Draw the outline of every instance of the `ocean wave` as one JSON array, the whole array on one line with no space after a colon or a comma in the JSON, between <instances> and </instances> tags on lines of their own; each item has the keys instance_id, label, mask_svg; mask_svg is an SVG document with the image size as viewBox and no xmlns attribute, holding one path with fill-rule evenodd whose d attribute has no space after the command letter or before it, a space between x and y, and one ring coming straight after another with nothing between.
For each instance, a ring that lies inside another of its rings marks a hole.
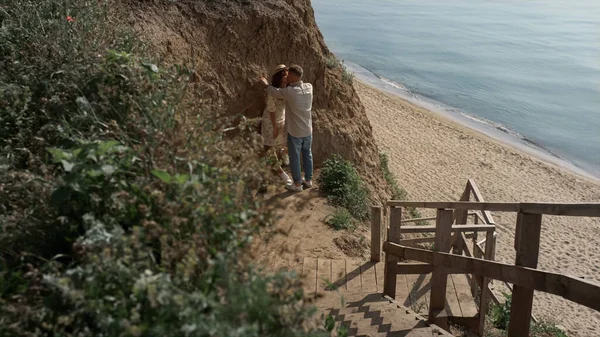
<instances>
[{"instance_id":1,"label":"ocean wave","mask_svg":"<svg viewBox=\"0 0 600 337\"><path fill-rule=\"evenodd\" d=\"M438 111L457 114L474 122L493 128L506 134L528 142L538 147L542 148L541 146L533 141L528 139L519 133L500 123L489 120L485 118L472 115L464 112L458 108L447 106L440 102L435 101L425 96L413 93L412 91L405 86L370 71L372 73L380 79L383 83L403 92L403 93L408 94L417 100L420 105L426 108L432 108Z\"/></svg>"},{"instance_id":2,"label":"ocean wave","mask_svg":"<svg viewBox=\"0 0 600 337\"><path fill-rule=\"evenodd\" d=\"M410 92L410 90L401 84L393 81L382 76L380 76L378 75L374 74L379 77L379 79L388 85L389 85L395 88L406 92L412 94L412 92Z\"/></svg>"},{"instance_id":3,"label":"ocean wave","mask_svg":"<svg viewBox=\"0 0 600 337\"><path fill-rule=\"evenodd\" d=\"M519 133L515 131L510 129L504 125L481 117L471 115L460 111L457 108L456 110L461 116L476 122L489 126L514 137L518 138L522 140L528 140ZM533 140L529 142L534 143ZM534 144L538 147L540 145Z\"/></svg>"},{"instance_id":4,"label":"ocean wave","mask_svg":"<svg viewBox=\"0 0 600 337\"><path fill-rule=\"evenodd\" d=\"M538 142L526 137L515 131L510 129L502 124L484 118L471 115L467 114L463 112L459 112L461 116L468 119L473 121L493 128L506 134L516 138L530 146L534 147L539 151L541 151L566 162L572 164L570 161L553 151L546 148Z\"/></svg>"},{"instance_id":5,"label":"ocean wave","mask_svg":"<svg viewBox=\"0 0 600 337\"><path fill-rule=\"evenodd\" d=\"M372 83L377 87L391 92L411 101L416 104L430 110L457 116L465 122L473 123L473 127L481 132L486 133L483 129L493 129L519 141L523 144L535 149L538 151L559 159L569 164L573 164L569 160L546 148L537 142L519 133L500 123L489 120L485 118L469 114L457 108L449 106L423 95L415 93L402 84L382 76L371 70L353 62L349 62L350 64L349 70L353 71L358 77ZM475 126L480 125L480 127Z\"/></svg>"}]
</instances>

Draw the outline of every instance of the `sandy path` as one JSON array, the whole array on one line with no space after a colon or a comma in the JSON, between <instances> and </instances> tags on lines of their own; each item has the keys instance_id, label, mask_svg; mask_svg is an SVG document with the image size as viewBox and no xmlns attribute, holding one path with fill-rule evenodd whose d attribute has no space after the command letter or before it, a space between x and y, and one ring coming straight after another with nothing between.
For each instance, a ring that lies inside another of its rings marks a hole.
<instances>
[{"instance_id":1,"label":"sandy path","mask_svg":"<svg viewBox=\"0 0 600 337\"><path fill-rule=\"evenodd\" d=\"M355 86L365 106L380 150L389 154L391 169L413 201L445 201L458 200L468 178L475 179L487 201L502 201L589 202L600 201L600 183L581 177L525 154L405 101L400 98L384 93L356 81ZM543 222L539 268L571 274L600 283L600 219L545 216ZM554 321L568 329L571 335L595 337L600 336L600 313L545 293L536 292L534 303L534 315ZM508 213L494 213L496 222L500 225L497 258L504 262L513 263L515 255L513 245L516 216Z\"/></svg>"},{"instance_id":2,"label":"sandy path","mask_svg":"<svg viewBox=\"0 0 600 337\"><path fill-rule=\"evenodd\" d=\"M261 197L266 204L266 208L271 210L275 220L275 224L273 228L256 237L251 250L254 256L254 260L271 269L288 268L301 269L301 262L303 258L313 258L361 261L366 261L370 252L368 243L370 232L368 226L364 224L359 224L355 231L336 231L325 224L324 220L335 211L335 207L328 204L327 200L318 190L318 184L315 180L314 188L298 193L287 192L282 186L272 186L270 193ZM271 231L274 235L268 235Z\"/></svg>"}]
</instances>

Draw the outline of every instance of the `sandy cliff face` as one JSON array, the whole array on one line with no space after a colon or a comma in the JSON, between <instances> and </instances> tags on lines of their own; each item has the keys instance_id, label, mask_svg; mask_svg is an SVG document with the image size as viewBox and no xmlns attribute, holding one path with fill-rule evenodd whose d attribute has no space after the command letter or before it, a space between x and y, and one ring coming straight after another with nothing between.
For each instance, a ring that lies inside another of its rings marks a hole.
<instances>
[{"instance_id":1,"label":"sandy cliff face","mask_svg":"<svg viewBox=\"0 0 600 337\"><path fill-rule=\"evenodd\" d=\"M130 5L137 30L155 46L165 59L191 65L198 74L197 83L207 99L207 103L219 105L230 114L241 113L250 118L261 116L265 103L265 93L255 85L254 80L261 74L267 75L274 66L281 63L301 65L305 70L304 80L313 84L315 90L313 120L314 128L313 152L317 166L332 154L337 153L353 161L357 168L373 190L385 190L378 158L378 151L366 113L354 88L342 80L341 69L330 70L325 63L331 55L316 24L310 0L204 0L171 2L164 0L147 1L125 0Z\"/></svg>"}]
</instances>

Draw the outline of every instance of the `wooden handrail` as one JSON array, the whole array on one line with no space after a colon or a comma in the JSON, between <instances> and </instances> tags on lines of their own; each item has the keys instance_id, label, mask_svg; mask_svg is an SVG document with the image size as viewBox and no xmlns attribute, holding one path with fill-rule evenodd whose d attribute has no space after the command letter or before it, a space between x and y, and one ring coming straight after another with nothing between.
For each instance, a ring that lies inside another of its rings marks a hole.
<instances>
[{"instance_id":1,"label":"wooden handrail","mask_svg":"<svg viewBox=\"0 0 600 337\"><path fill-rule=\"evenodd\" d=\"M451 232L471 232L475 231L479 232L490 231L495 231L496 225L474 225L470 224L464 225L461 224L457 225L452 225ZM403 226L399 229L401 233L435 233L436 229L436 226Z\"/></svg>"},{"instance_id":2,"label":"wooden handrail","mask_svg":"<svg viewBox=\"0 0 600 337\"><path fill-rule=\"evenodd\" d=\"M405 219L401 220L401 223L406 223L422 221L427 221L436 220L436 217L428 217L424 218L417 218Z\"/></svg>"},{"instance_id":3,"label":"wooden handrail","mask_svg":"<svg viewBox=\"0 0 600 337\"><path fill-rule=\"evenodd\" d=\"M448 273L469 273L511 283L520 286L560 296L571 301L600 311L600 285L575 277L529 268L510 265L498 262L467 257L421 249L408 247L388 242L384 242L383 251L403 259L418 261L444 267Z\"/></svg>"},{"instance_id":4,"label":"wooden handrail","mask_svg":"<svg viewBox=\"0 0 600 337\"><path fill-rule=\"evenodd\" d=\"M406 223L422 221L429 221L436 220L436 217L427 217L423 218L415 218L405 219L401 220L401 223ZM468 215L481 216L476 212L469 212ZM484 219L483 222L486 222Z\"/></svg>"},{"instance_id":5,"label":"wooden handrail","mask_svg":"<svg viewBox=\"0 0 600 337\"><path fill-rule=\"evenodd\" d=\"M483 215L479 213L475 213L476 216L478 220L479 220L484 224L496 224L492 222L488 222L488 220L486 220L486 219Z\"/></svg>"},{"instance_id":6,"label":"wooden handrail","mask_svg":"<svg viewBox=\"0 0 600 337\"><path fill-rule=\"evenodd\" d=\"M600 203L520 203L498 202L473 202L469 201L449 202L414 202L393 200L387 202L387 207L409 207L439 209L453 209L491 211L508 212L520 212L530 214L541 214L550 215L571 216L600 217Z\"/></svg>"},{"instance_id":7,"label":"wooden handrail","mask_svg":"<svg viewBox=\"0 0 600 337\"><path fill-rule=\"evenodd\" d=\"M485 202L485 201L477 185L473 179L469 179L467 183L467 188L469 188L477 202ZM492 216L490 211L483 211L483 213L484 223L493 224L495 223Z\"/></svg>"},{"instance_id":8,"label":"wooden handrail","mask_svg":"<svg viewBox=\"0 0 600 337\"><path fill-rule=\"evenodd\" d=\"M417 238L403 239L398 242L403 245L419 244L424 243L430 243L434 241L436 239L432 236L428 237Z\"/></svg>"},{"instance_id":9,"label":"wooden handrail","mask_svg":"<svg viewBox=\"0 0 600 337\"><path fill-rule=\"evenodd\" d=\"M433 265L424 263L398 263L397 266L396 273L399 274L427 274L432 272L433 270Z\"/></svg>"}]
</instances>

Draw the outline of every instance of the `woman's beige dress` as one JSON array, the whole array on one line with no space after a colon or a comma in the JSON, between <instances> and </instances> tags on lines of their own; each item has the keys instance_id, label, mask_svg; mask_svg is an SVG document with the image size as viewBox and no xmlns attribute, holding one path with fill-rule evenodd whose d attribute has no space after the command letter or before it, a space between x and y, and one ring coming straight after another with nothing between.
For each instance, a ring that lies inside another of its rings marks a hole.
<instances>
[{"instance_id":1,"label":"woman's beige dress","mask_svg":"<svg viewBox=\"0 0 600 337\"><path fill-rule=\"evenodd\" d=\"M285 146L287 143L287 131L285 127L285 101L269 96L268 95L266 107L263 112L262 119L261 133L263 137L263 144L264 146L280 148ZM274 132L273 125L270 116L270 111L275 111L275 119L279 132L277 138L273 138Z\"/></svg>"}]
</instances>

